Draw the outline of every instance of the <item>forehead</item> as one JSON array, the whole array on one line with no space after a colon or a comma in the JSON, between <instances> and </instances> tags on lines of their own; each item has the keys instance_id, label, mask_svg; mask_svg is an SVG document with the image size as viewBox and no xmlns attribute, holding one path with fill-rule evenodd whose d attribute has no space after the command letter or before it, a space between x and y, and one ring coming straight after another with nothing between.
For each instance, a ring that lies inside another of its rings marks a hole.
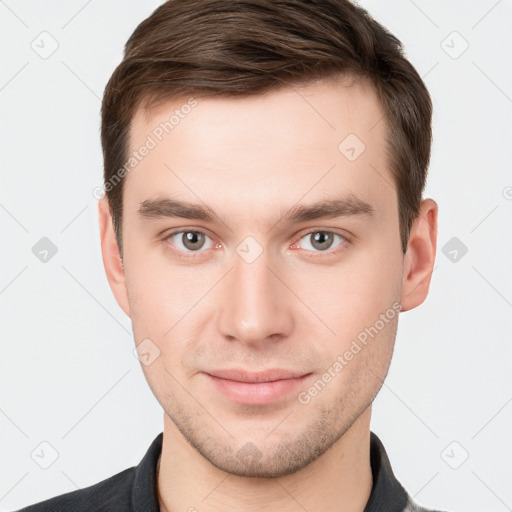
<instances>
[{"instance_id":1,"label":"forehead","mask_svg":"<svg viewBox=\"0 0 512 512\"><path fill-rule=\"evenodd\" d=\"M149 110L139 109L132 120L128 153L144 153L125 177L125 205L135 210L141 201L167 193L193 200L203 200L214 210L236 206L254 214L263 206L287 207L303 198L315 200L336 194L355 193L368 200L396 199L393 183L387 164L384 115L375 91L370 84L358 80L317 82L299 87L287 87L262 95L240 97L181 97L164 102Z\"/></svg>"}]
</instances>

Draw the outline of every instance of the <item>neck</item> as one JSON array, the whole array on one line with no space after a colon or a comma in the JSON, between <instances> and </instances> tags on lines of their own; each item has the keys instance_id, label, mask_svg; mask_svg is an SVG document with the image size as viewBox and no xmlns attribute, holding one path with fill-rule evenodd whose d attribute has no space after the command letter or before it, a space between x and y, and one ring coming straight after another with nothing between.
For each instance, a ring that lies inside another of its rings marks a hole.
<instances>
[{"instance_id":1,"label":"neck","mask_svg":"<svg viewBox=\"0 0 512 512\"><path fill-rule=\"evenodd\" d=\"M217 512L228 510L269 512L278 509L283 512L295 511L300 508L313 512L331 510L350 512L363 510L368 500L372 486L372 476L370 464L370 434L369 425L371 408L368 408L333 446L310 464L297 472L277 478L253 478L236 476L225 472L214 466L190 445L168 416L164 414L164 435L157 479L158 496L162 512L188 511Z\"/></svg>"}]
</instances>

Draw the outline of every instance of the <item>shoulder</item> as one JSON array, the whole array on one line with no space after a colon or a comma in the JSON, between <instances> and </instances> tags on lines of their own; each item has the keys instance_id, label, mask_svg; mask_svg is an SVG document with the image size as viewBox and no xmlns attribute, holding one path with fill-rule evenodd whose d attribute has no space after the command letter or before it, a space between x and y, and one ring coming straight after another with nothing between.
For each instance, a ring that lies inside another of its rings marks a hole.
<instances>
[{"instance_id":1,"label":"shoulder","mask_svg":"<svg viewBox=\"0 0 512 512\"><path fill-rule=\"evenodd\" d=\"M131 510L131 492L136 468L132 467L104 480L90 486L63 494L28 506L21 509L15 512L101 512L118 512Z\"/></svg>"},{"instance_id":2,"label":"shoulder","mask_svg":"<svg viewBox=\"0 0 512 512\"><path fill-rule=\"evenodd\" d=\"M414 502L410 496L407 496L407 502L405 507L402 512L446 512L448 511L433 510L435 509L425 508L423 507Z\"/></svg>"},{"instance_id":3,"label":"shoulder","mask_svg":"<svg viewBox=\"0 0 512 512\"><path fill-rule=\"evenodd\" d=\"M75 491L69 492L31 505L14 512L129 512L135 510L140 510L146 512L155 512L159 511L156 487L156 468L162 445L163 433L159 433L154 439L146 453L138 465L127 469L95 484Z\"/></svg>"},{"instance_id":4,"label":"shoulder","mask_svg":"<svg viewBox=\"0 0 512 512\"><path fill-rule=\"evenodd\" d=\"M383 444L377 435L371 431L370 440L370 462L373 478L373 487L366 507L364 512L375 512L379 511L394 512L448 512L425 508L416 503L397 479L392 469L391 464Z\"/></svg>"}]
</instances>

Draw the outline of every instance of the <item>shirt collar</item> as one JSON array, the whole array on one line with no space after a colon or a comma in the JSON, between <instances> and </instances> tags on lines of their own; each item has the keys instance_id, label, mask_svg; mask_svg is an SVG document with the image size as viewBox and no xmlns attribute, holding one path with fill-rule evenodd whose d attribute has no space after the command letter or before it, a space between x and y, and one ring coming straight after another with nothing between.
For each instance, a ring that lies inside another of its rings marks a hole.
<instances>
[{"instance_id":1,"label":"shirt collar","mask_svg":"<svg viewBox=\"0 0 512 512\"><path fill-rule=\"evenodd\" d=\"M158 460L162 450L163 432L161 432L153 441L145 455L139 464L136 468L133 484L132 493L133 512L159 512L159 504L157 492L156 471Z\"/></svg>"},{"instance_id":2,"label":"shirt collar","mask_svg":"<svg viewBox=\"0 0 512 512\"><path fill-rule=\"evenodd\" d=\"M392 470L391 465L383 444L375 433L371 432L370 437L370 461L373 479L372 490L364 512L397 512L405 510L408 498L408 495L403 487L396 478Z\"/></svg>"}]
</instances>

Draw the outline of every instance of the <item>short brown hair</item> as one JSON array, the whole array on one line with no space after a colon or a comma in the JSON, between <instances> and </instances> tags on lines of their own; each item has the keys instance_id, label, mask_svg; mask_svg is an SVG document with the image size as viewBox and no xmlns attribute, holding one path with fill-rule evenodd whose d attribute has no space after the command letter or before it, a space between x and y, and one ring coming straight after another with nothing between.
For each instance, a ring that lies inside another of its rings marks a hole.
<instances>
[{"instance_id":1,"label":"short brown hair","mask_svg":"<svg viewBox=\"0 0 512 512\"><path fill-rule=\"evenodd\" d=\"M303 84L343 73L366 79L375 87L385 115L387 145L391 170L397 189L402 250L406 251L411 225L418 214L430 158L432 105L429 94L420 76L404 55L401 42L360 7L348 0L168 0L139 24L125 45L124 58L113 73L105 88L102 106L101 138L104 160L104 182L111 185L106 190L118 246L122 255L122 199L124 178L112 187L112 180L127 161L132 118L139 107L149 108L160 101L187 95L236 97L262 94L288 85Z\"/></svg>"}]
</instances>

